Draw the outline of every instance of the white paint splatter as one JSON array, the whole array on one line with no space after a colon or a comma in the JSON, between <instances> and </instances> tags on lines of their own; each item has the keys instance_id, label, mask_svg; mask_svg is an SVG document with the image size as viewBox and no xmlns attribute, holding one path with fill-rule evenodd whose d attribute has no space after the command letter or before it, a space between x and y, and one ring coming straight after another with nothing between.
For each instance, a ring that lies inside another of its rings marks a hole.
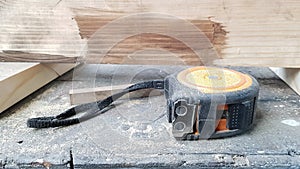
<instances>
[{"instance_id":1,"label":"white paint splatter","mask_svg":"<svg viewBox=\"0 0 300 169\"><path fill-rule=\"evenodd\" d=\"M296 127L296 126L300 126L300 123L295 120L291 119L289 119L281 121L281 123L291 126Z\"/></svg>"}]
</instances>

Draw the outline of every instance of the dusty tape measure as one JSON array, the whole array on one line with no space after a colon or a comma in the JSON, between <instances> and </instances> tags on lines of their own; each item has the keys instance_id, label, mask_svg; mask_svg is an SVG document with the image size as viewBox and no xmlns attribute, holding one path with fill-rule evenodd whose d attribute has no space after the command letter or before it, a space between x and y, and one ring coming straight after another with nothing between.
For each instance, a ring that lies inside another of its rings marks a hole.
<instances>
[{"instance_id":1,"label":"dusty tape measure","mask_svg":"<svg viewBox=\"0 0 300 169\"><path fill-rule=\"evenodd\" d=\"M151 88L164 90L167 101L167 107L168 120L172 125L172 131L175 138L179 140L193 140L224 137L236 135L246 131L253 126L255 115L256 102L259 90L259 86L256 80L250 76L233 70L221 68L209 67L194 67L168 76L163 80L156 80L138 83L131 86L118 93L112 95L103 100L91 103L75 106L56 116L32 118L27 120L27 126L33 128L44 128L66 126L76 124L91 118L91 113L98 111L102 111L119 98L128 93L143 89ZM77 118L69 118L80 112L84 112L87 114ZM91 104L97 104L98 110L90 109Z\"/></svg>"},{"instance_id":2,"label":"dusty tape measure","mask_svg":"<svg viewBox=\"0 0 300 169\"><path fill-rule=\"evenodd\" d=\"M259 88L258 82L254 78L250 76L233 70L220 68L206 67L197 67L184 70L180 73L168 76L165 80L165 94L168 104L168 120L174 126L172 131L175 138L182 140L194 140L212 138L217 138L231 136L241 133L251 128L254 122L256 105L256 101L258 96Z\"/></svg>"}]
</instances>

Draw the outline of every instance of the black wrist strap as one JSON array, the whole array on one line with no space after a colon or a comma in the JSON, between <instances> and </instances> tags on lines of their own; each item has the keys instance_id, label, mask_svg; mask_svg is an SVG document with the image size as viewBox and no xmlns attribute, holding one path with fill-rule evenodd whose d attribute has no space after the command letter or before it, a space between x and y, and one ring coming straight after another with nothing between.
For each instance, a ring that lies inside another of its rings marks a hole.
<instances>
[{"instance_id":1,"label":"black wrist strap","mask_svg":"<svg viewBox=\"0 0 300 169\"><path fill-rule=\"evenodd\" d=\"M120 92L112 95L108 97L101 101L97 101L92 103L84 104L73 107L56 116L45 117L41 117L28 119L27 124L28 127L33 128L43 128L58 127L67 126L79 123L82 121L89 119L86 114L78 118L74 118L68 119L68 118L73 116L76 115L76 110L80 110L80 112L89 110L91 104L96 104L97 106L97 111L101 111L108 107L110 104L124 95L131 92L144 89L151 89L149 88L158 89L164 89L164 81L162 80L153 80L155 81L150 81L138 83L130 86L126 88ZM94 111L96 110L92 110L90 111ZM93 112L91 113L95 113L97 112Z\"/></svg>"}]
</instances>

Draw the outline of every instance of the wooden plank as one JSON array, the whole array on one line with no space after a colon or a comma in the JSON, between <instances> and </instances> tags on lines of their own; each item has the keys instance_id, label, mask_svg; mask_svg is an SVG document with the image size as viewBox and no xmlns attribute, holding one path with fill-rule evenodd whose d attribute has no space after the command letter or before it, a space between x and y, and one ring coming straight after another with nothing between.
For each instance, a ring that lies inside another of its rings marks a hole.
<instances>
[{"instance_id":1,"label":"wooden plank","mask_svg":"<svg viewBox=\"0 0 300 169\"><path fill-rule=\"evenodd\" d=\"M286 83L297 93L300 95L300 69L286 68L271 68L272 71L277 75Z\"/></svg>"},{"instance_id":2,"label":"wooden plank","mask_svg":"<svg viewBox=\"0 0 300 169\"><path fill-rule=\"evenodd\" d=\"M0 99L0 113L2 112L19 101L40 88L56 78L71 69L76 65L72 64L51 64L29 63L0 63L1 76L0 81L1 96Z\"/></svg>"},{"instance_id":3,"label":"wooden plank","mask_svg":"<svg viewBox=\"0 0 300 169\"><path fill-rule=\"evenodd\" d=\"M182 64L197 65L208 64L195 55L195 50L185 43L187 39L190 43L200 42L202 49L211 49L207 44L207 39L215 49L216 54L207 56L203 51L200 58L210 57L218 63L223 65L254 66L264 66L299 67L300 16L300 1L290 0L276 0L254 1L243 0L239 1L231 0L226 1L220 0L211 1L203 0L194 0L188 1L176 0L170 1L146 0L142 2L134 0L122 1L93 0L81 1L77 0L71 1L42 1L35 0L15 1L11 0L1 5L0 15L4 17L0 21L0 49L5 52L0 53L0 60L20 61L55 62L74 62L70 57L85 57L88 63L145 64L180 64L171 58L163 59L166 52L157 52L155 56L138 53L152 49L161 49L174 54L169 56L175 60L179 58ZM133 24L129 22L121 24L112 24L136 13L148 13L160 14L161 17L141 19ZM192 24L204 34L206 38L195 38L195 31L191 31L183 24L179 24L179 20ZM137 30L140 34L134 34L124 39L117 38L132 30ZM105 57L99 57L104 50L101 46L109 45L114 44L106 53ZM101 38L93 38L98 30L102 31ZM182 37L176 38L167 35L171 32ZM155 34L154 31L168 33L165 35ZM25 53L35 53L34 59ZM258 63L254 62L258 57L264 60ZM103 32L108 26L110 31ZM24 53L15 53L19 50Z\"/></svg>"},{"instance_id":4,"label":"wooden plank","mask_svg":"<svg viewBox=\"0 0 300 169\"><path fill-rule=\"evenodd\" d=\"M86 103L102 100L111 95L118 92L127 87L131 85L132 84L128 84L124 85L121 85L107 86L91 88L76 89L70 90L69 94L70 98L70 103L73 105L81 104ZM136 91L122 97L123 98L128 98L132 99L144 97L161 95L164 93L163 92L158 90L152 89L145 89L137 91Z\"/></svg>"},{"instance_id":5,"label":"wooden plank","mask_svg":"<svg viewBox=\"0 0 300 169\"><path fill-rule=\"evenodd\" d=\"M54 55L38 53L31 53L19 51L10 51L2 50L4 51L0 52L0 59L1 61L12 62L35 62L54 63L76 63L77 59L76 57L67 57L60 55Z\"/></svg>"},{"instance_id":6,"label":"wooden plank","mask_svg":"<svg viewBox=\"0 0 300 169\"><path fill-rule=\"evenodd\" d=\"M214 64L219 65L241 66L248 66L267 67L271 67L273 66L282 67L282 65L285 65L285 67L296 68L300 68L300 59L293 57L269 57L271 58L252 56L254 57L242 57L228 58L224 59L214 60Z\"/></svg>"}]
</instances>

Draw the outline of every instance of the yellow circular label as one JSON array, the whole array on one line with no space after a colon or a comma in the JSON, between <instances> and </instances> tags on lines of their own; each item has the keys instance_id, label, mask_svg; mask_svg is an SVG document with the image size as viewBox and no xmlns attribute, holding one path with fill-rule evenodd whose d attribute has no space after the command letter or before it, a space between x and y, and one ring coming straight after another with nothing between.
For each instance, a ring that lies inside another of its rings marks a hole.
<instances>
[{"instance_id":1,"label":"yellow circular label","mask_svg":"<svg viewBox=\"0 0 300 169\"><path fill-rule=\"evenodd\" d=\"M192 88L195 88L205 93L211 93L230 92L240 90L247 88L252 85L252 80L250 76L233 70L221 68L207 67L195 67L193 68L187 69L179 73L177 77L180 83Z\"/></svg>"}]
</instances>

